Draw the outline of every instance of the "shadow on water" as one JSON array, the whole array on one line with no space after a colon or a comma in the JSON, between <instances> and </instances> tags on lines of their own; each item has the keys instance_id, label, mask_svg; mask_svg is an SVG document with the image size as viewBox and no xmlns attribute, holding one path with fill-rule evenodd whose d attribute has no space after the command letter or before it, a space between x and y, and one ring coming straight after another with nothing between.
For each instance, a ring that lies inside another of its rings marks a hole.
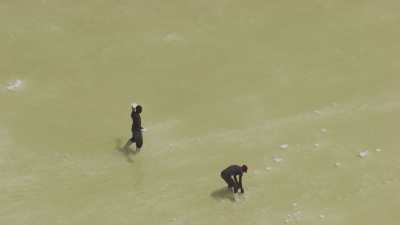
<instances>
[{"instance_id":1,"label":"shadow on water","mask_svg":"<svg viewBox=\"0 0 400 225\"><path fill-rule=\"evenodd\" d=\"M130 148L124 148L122 140L118 138L118 139L115 140L116 145L115 149L123 154L128 162L131 163L133 163L133 161L130 156L131 155L135 155L139 152L134 150L133 150Z\"/></svg>"},{"instance_id":2,"label":"shadow on water","mask_svg":"<svg viewBox=\"0 0 400 225\"><path fill-rule=\"evenodd\" d=\"M235 202L235 199L233 193L226 188L228 187L222 187L224 188L220 188L214 191L210 194L215 200L222 200L226 199L231 201L234 202Z\"/></svg>"}]
</instances>

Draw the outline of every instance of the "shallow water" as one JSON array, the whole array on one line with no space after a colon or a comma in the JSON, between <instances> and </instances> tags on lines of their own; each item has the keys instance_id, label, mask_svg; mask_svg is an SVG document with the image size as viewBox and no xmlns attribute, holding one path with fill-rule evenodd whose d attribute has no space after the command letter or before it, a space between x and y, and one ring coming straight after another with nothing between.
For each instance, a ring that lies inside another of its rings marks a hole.
<instances>
[{"instance_id":1,"label":"shallow water","mask_svg":"<svg viewBox=\"0 0 400 225\"><path fill-rule=\"evenodd\" d=\"M223 224L242 225L313 224L394 225L400 222L399 209L400 168L398 131L400 104L400 63L400 17L398 13L400 5L397 1L278 1L145 1L18 1L2 0L0 4L0 103L0 224L16 225L71 224L102 225L114 224L161 225L198 225ZM137 154L119 151L130 135L129 104L134 101L144 105L143 124L149 131L144 134L144 149ZM246 193L233 202L233 196L223 190L225 185L218 173L232 163L247 163L250 172L243 177ZM19 79L24 83L17 90L7 90L7 83ZM366 149L369 154L363 158L358 155Z\"/></svg>"}]
</instances>

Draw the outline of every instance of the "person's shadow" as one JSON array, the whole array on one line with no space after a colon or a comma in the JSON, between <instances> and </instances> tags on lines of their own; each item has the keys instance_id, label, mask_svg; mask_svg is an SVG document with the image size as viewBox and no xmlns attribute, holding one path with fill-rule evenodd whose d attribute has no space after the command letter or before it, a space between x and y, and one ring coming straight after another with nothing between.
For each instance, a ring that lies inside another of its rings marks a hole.
<instances>
[{"instance_id":1,"label":"person's shadow","mask_svg":"<svg viewBox=\"0 0 400 225\"><path fill-rule=\"evenodd\" d=\"M222 187L224 188L220 188L212 192L210 195L212 197L216 200L222 200L226 199L231 201L234 202L235 202L235 199L233 193L226 187Z\"/></svg>"},{"instance_id":2,"label":"person's shadow","mask_svg":"<svg viewBox=\"0 0 400 225\"><path fill-rule=\"evenodd\" d=\"M123 146L122 140L119 138L115 140L116 145L115 149L123 154L129 163L133 163L133 161L130 157L130 155L134 155L138 153L138 151L133 150L128 147Z\"/></svg>"}]
</instances>

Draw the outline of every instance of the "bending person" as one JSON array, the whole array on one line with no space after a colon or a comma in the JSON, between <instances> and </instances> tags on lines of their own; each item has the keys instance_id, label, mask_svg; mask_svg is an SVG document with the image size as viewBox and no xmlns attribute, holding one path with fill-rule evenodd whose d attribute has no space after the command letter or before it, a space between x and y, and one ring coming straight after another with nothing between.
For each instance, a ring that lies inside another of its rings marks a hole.
<instances>
[{"instance_id":1,"label":"bending person","mask_svg":"<svg viewBox=\"0 0 400 225\"><path fill-rule=\"evenodd\" d=\"M239 188L241 193L244 193L244 191L242 183L242 179L243 173L247 173L247 171L248 167L245 165L240 166L238 165L231 165L222 171L221 174L222 179L228 184L228 190L229 188L232 192L232 187L234 193L237 193Z\"/></svg>"}]
</instances>

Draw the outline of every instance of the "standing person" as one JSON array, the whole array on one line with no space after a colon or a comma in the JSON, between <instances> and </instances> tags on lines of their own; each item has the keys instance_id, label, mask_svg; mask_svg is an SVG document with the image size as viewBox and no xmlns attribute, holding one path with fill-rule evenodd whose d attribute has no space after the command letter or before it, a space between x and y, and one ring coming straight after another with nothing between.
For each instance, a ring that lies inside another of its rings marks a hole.
<instances>
[{"instance_id":1,"label":"standing person","mask_svg":"<svg viewBox=\"0 0 400 225\"><path fill-rule=\"evenodd\" d=\"M124 149L128 148L131 144L136 143L136 151L140 151L141 148L143 144L143 137L142 132L143 128L141 125L141 118L140 114L141 114L143 109L141 105L137 105L136 103L133 103L131 104L132 108L131 116L132 120L132 125L131 129L132 133L132 137L128 141L124 147Z\"/></svg>"},{"instance_id":2,"label":"standing person","mask_svg":"<svg viewBox=\"0 0 400 225\"><path fill-rule=\"evenodd\" d=\"M242 177L244 172L247 173L247 171L248 167L245 165L240 166L238 165L231 165L222 171L221 174L222 179L228 184L228 189L232 190L233 187L233 193L237 193L238 189L240 189L241 193L244 193L244 190L242 184ZM239 179L238 181L237 177L238 175Z\"/></svg>"}]
</instances>

